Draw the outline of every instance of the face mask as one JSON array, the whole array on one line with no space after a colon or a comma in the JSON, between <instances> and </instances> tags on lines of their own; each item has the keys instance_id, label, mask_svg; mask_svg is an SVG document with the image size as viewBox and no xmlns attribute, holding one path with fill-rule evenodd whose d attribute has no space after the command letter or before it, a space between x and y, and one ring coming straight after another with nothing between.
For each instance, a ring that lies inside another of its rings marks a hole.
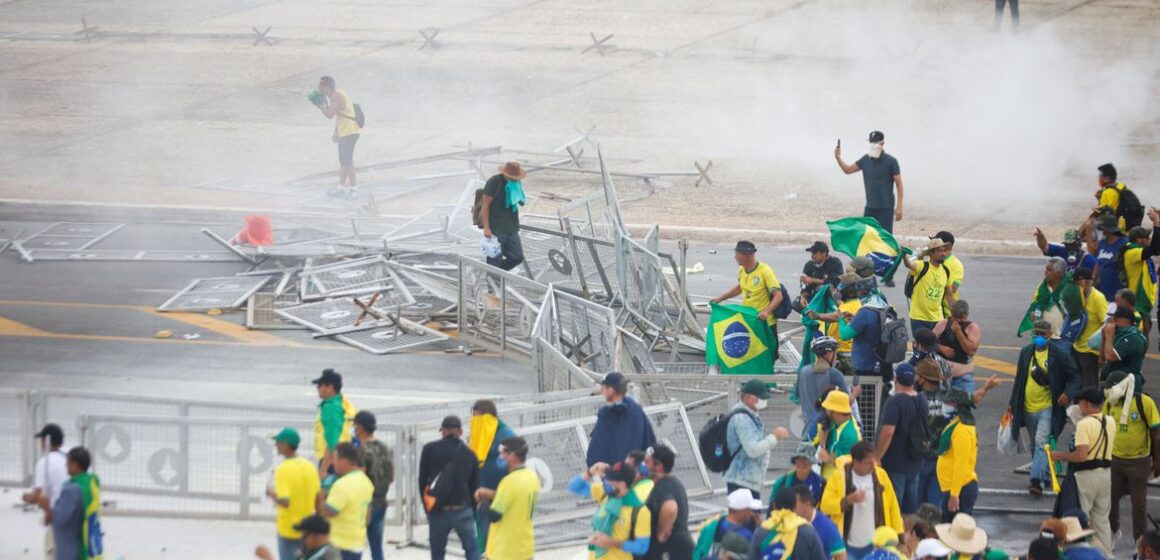
<instances>
[{"instance_id":1,"label":"face mask","mask_svg":"<svg viewBox=\"0 0 1160 560\"><path fill-rule=\"evenodd\" d=\"M944 404L941 411L943 416L947 418L951 418L957 413L957 409L955 406L951 405Z\"/></svg>"},{"instance_id":2,"label":"face mask","mask_svg":"<svg viewBox=\"0 0 1160 560\"><path fill-rule=\"evenodd\" d=\"M638 471L640 475L644 478L648 478L650 474L649 468L646 463L641 463L638 467Z\"/></svg>"},{"instance_id":3,"label":"face mask","mask_svg":"<svg viewBox=\"0 0 1160 560\"><path fill-rule=\"evenodd\" d=\"M755 407L757 411L758 410L764 410L768 405L768 400L764 399L759 399L756 403Z\"/></svg>"},{"instance_id":4,"label":"face mask","mask_svg":"<svg viewBox=\"0 0 1160 560\"><path fill-rule=\"evenodd\" d=\"M506 471L509 465L506 459L501 456L497 456L496 461L496 466L500 469Z\"/></svg>"},{"instance_id":5,"label":"face mask","mask_svg":"<svg viewBox=\"0 0 1160 560\"><path fill-rule=\"evenodd\" d=\"M1033 339L1033 343L1035 347L1041 350L1047 346L1047 339L1042 335L1036 335Z\"/></svg>"},{"instance_id":6,"label":"face mask","mask_svg":"<svg viewBox=\"0 0 1160 560\"><path fill-rule=\"evenodd\" d=\"M868 154L871 158L876 159L880 157L883 151L883 146L879 144L871 144L869 150Z\"/></svg>"},{"instance_id":7,"label":"face mask","mask_svg":"<svg viewBox=\"0 0 1160 560\"><path fill-rule=\"evenodd\" d=\"M604 480L603 485L604 493L607 495L614 495L614 490L612 486L609 482L605 481Z\"/></svg>"}]
</instances>

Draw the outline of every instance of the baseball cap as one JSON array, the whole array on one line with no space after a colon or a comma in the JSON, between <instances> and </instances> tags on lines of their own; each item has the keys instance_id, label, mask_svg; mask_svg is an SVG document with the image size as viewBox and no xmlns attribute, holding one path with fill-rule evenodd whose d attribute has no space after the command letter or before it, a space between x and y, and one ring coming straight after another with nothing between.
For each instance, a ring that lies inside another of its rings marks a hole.
<instances>
[{"instance_id":1,"label":"baseball cap","mask_svg":"<svg viewBox=\"0 0 1160 560\"><path fill-rule=\"evenodd\" d=\"M1102 385L1103 389L1108 390L1121 382L1127 377L1127 373L1119 370L1109 372Z\"/></svg>"},{"instance_id":2,"label":"baseball cap","mask_svg":"<svg viewBox=\"0 0 1160 560\"><path fill-rule=\"evenodd\" d=\"M616 388L622 387L626 381L624 376L619 372L614 371L606 374L600 382L600 385Z\"/></svg>"},{"instance_id":3,"label":"baseball cap","mask_svg":"<svg viewBox=\"0 0 1160 560\"><path fill-rule=\"evenodd\" d=\"M353 419L353 423L361 427L368 432L374 432L377 424L376 417L369 411L364 410L358 412Z\"/></svg>"},{"instance_id":4,"label":"baseball cap","mask_svg":"<svg viewBox=\"0 0 1160 560\"><path fill-rule=\"evenodd\" d=\"M55 445L59 445L63 443L64 436L63 431L60 426L54 423L51 423L44 425L42 429L33 436L37 438L48 438L51 444Z\"/></svg>"},{"instance_id":5,"label":"baseball cap","mask_svg":"<svg viewBox=\"0 0 1160 560\"><path fill-rule=\"evenodd\" d=\"M320 376L311 382L315 385L325 385L336 386L342 384L342 375L331 369L324 370Z\"/></svg>"},{"instance_id":6,"label":"baseball cap","mask_svg":"<svg viewBox=\"0 0 1160 560\"><path fill-rule=\"evenodd\" d=\"M869 133L868 142L872 143L876 143L881 142L885 140L884 133L876 130Z\"/></svg>"},{"instance_id":7,"label":"baseball cap","mask_svg":"<svg viewBox=\"0 0 1160 560\"><path fill-rule=\"evenodd\" d=\"M946 558L953 552L936 538L928 538L920 541L916 548L914 555L915 558L924 558L928 557L937 558Z\"/></svg>"},{"instance_id":8,"label":"baseball cap","mask_svg":"<svg viewBox=\"0 0 1160 560\"><path fill-rule=\"evenodd\" d=\"M1128 238L1131 240L1141 239L1150 237L1152 234L1151 228L1146 228L1142 226L1137 226L1130 229L1128 233Z\"/></svg>"},{"instance_id":9,"label":"baseball cap","mask_svg":"<svg viewBox=\"0 0 1160 560\"><path fill-rule=\"evenodd\" d=\"M1064 243L1067 244L1075 243L1080 241L1080 235L1077 229L1072 228L1064 232L1063 239Z\"/></svg>"},{"instance_id":10,"label":"baseball cap","mask_svg":"<svg viewBox=\"0 0 1160 560\"><path fill-rule=\"evenodd\" d=\"M897 547L899 542L898 533L892 528L885 526L880 526L873 532L872 543L875 548L888 548Z\"/></svg>"},{"instance_id":11,"label":"baseball cap","mask_svg":"<svg viewBox=\"0 0 1160 560\"><path fill-rule=\"evenodd\" d=\"M328 535L330 532L330 524L326 519L319 515L315 514L304 518L292 528L293 530L306 534Z\"/></svg>"},{"instance_id":12,"label":"baseball cap","mask_svg":"<svg viewBox=\"0 0 1160 560\"><path fill-rule=\"evenodd\" d=\"M914 386L916 375L915 367L908 362L904 362L897 365L894 370L895 379L902 385L907 387Z\"/></svg>"},{"instance_id":13,"label":"baseball cap","mask_svg":"<svg viewBox=\"0 0 1160 560\"><path fill-rule=\"evenodd\" d=\"M742 240L738 241L735 247L735 252L739 253L748 254L753 254L757 252L757 248L751 241Z\"/></svg>"},{"instance_id":14,"label":"baseball cap","mask_svg":"<svg viewBox=\"0 0 1160 560\"><path fill-rule=\"evenodd\" d=\"M296 429L289 427L285 427L273 437L274 441L284 443L294 448L298 447L300 443L300 435Z\"/></svg>"},{"instance_id":15,"label":"baseball cap","mask_svg":"<svg viewBox=\"0 0 1160 560\"><path fill-rule=\"evenodd\" d=\"M753 499L752 494L748 489L739 489L735 490L727 496L727 508L731 510L742 510L751 509L751 503Z\"/></svg>"},{"instance_id":16,"label":"baseball cap","mask_svg":"<svg viewBox=\"0 0 1160 560\"><path fill-rule=\"evenodd\" d=\"M955 238L953 234L944 230L937 232L934 236L930 236L929 239L937 239L941 240L947 244L955 244Z\"/></svg>"},{"instance_id":17,"label":"baseball cap","mask_svg":"<svg viewBox=\"0 0 1160 560\"><path fill-rule=\"evenodd\" d=\"M1085 267L1081 266L1076 268L1073 273L1074 279L1079 280L1092 280L1094 277L1092 269Z\"/></svg>"},{"instance_id":18,"label":"baseball cap","mask_svg":"<svg viewBox=\"0 0 1160 560\"><path fill-rule=\"evenodd\" d=\"M822 241L815 241L811 246L806 249L806 251L812 253L819 252L823 252L828 253L830 249L826 243Z\"/></svg>"},{"instance_id":19,"label":"baseball cap","mask_svg":"<svg viewBox=\"0 0 1160 560\"><path fill-rule=\"evenodd\" d=\"M744 559L748 558L748 554L750 542L736 532L729 532L724 536L720 542L720 550L734 560Z\"/></svg>"},{"instance_id":20,"label":"baseball cap","mask_svg":"<svg viewBox=\"0 0 1160 560\"><path fill-rule=\"evenodd\" d=\"M1094 387L1089 387L1080 390L1075 397L1075 402L1085 401L1093 405L1102 405L1104 401L1104 395L1102 390Z\"/></svg>"},{"instance_id":21,"label":"baseball cap","mask_svg":"<svg viewBox=\"0 0 1160 560\"><path fill-rule=\"evenodd\" d=\"M757 396L760 399L767 399L770 397L770 393L765 382L756 379L752 379L747 381L742 385L741 392L744 396L745 394Z\"/></svg>"},{"instance_id":22,"label":"baseball cap","mask_svg":"<svg viewBox=\"0 0 1160 560\"><path fill-rule=\"evenodd\" d=\"M461 421L459 417L454 415L448 415L443 419L441 424L440 429L462 429L462 425Z\"/></svg>"}]
</instances>

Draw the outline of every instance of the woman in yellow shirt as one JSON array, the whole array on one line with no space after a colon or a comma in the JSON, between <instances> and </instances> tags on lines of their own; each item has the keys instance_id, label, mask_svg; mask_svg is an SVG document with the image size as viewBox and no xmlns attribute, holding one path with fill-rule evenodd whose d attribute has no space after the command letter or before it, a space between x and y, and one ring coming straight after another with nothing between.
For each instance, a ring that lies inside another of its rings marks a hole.
<instances>
[{"instance_id":1,"label":"woman in yellow shirt","mask_svg":"<svg viewBox=\"0 0 1160 560\"><path fill-rule=\"evenodd\" d=\"M936 472L940 487L943 491L942 498L943 521L949 523L957 513L965 513L971 515L978 496L978 480L976 469L978 443L974 417L971 409L975 406L971 395L960 389L952 388L944 398L942 414L950 420L939 438Z\"/></svg>"}]
</instances>

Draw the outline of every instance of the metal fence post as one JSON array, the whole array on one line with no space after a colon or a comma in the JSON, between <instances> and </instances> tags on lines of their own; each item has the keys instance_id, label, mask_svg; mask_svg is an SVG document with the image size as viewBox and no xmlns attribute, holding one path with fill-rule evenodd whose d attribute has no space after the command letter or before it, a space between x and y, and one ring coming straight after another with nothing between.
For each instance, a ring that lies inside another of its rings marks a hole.
<instances>
[{"instance_id":1,"label":"metal fence post","mask_svg":"<svg viewBox=\"0 0 1160 560\"><path fill-rule=\"evenodd\" d=\"M36 425L34 415L33 399L37 397L34 391L25 391L18 396L20 411L20 424L18 428L20 435L20 448L22 484L29 487L33 480L36 449L35 440L33 436Z\"/></svg>"},{"instance_id":2,"label":"metal fence post","mask_svg":"<svg viewBox=\"0 0 1160 560\"><path fill-rule=\"evenodd\" d=\"M250 507L250 489L251 467L248 452L245 457L238 455L240 475L239 496L239 517L248 519ZM249 430L248 426L242 426L239 441L248 441L249 434ZM188 465L189 458L186 455L185 460ZM188 472L188 466L185 471Z\"/></svg>"},{"instance_id":3,"label":"metal fence post","mask_svg":"<svg viewBox=\"0 0 1160 560\"><path fill-rule=\"evenodd\" d=\"M181 423L179 427L178 450L186 466L182 470L182 474L179 480L179 487L182 492L189 492L189 486L190 446L189 442L190 438L189 427L188 423ZM179 416L183 418L188 418L190 409L189 404L181 404L179 407Z\"/></svg>"}]
</instances>

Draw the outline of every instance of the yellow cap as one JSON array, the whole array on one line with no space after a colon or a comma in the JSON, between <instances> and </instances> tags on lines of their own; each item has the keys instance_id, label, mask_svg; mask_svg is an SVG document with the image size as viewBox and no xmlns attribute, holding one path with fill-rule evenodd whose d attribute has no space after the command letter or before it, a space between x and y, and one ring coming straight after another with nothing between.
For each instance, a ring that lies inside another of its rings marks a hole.
<instances>
[{"instance_id":1,"label":"yellow cap","mask_svg":"<svg viewBox=\"0 0 1160 560\"><path fill-rule=\"evenodd\" d=\"M898 533L890 527L883 526L876 529L872 539L872 543L875 548L893 548L898 546L899 540Z\"/></svg>"}]
</instances>

